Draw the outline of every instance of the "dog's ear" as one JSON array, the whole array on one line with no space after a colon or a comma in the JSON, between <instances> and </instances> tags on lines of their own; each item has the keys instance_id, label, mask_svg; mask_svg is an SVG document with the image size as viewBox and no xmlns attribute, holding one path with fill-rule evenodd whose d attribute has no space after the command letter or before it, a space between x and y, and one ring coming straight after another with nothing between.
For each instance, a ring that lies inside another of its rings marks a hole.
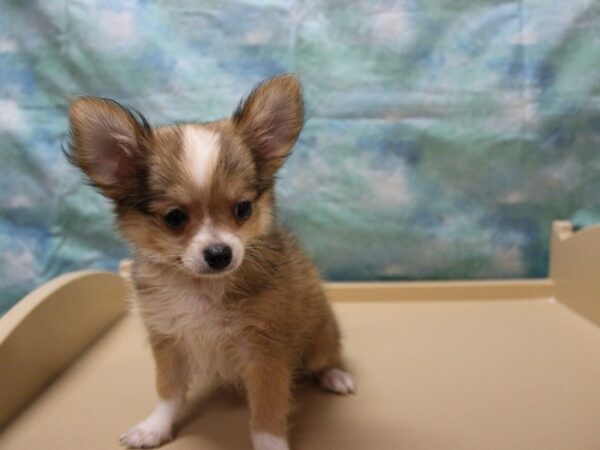
<instances>
[{"instance_id":1,"label":"dog's ear","mask_svg":"<svg viewBox=\"0 0 600 450\"><path fill-rule=\"evenodd\" d=\"M265 81L257 85L246 99L242 101L233 115L232 120L235 126L239 131L245 143L252 151L260 173L262 177L272 177L281 166L290 153L302 129L304 120L304 110L301 85L298 79L289 73Z\"/></svg>"},{"instance_id":2,"label":"dog's ear","mask_svg":"<svg viewBox=\"0 0 600 450\"><path fill-rule=\"evenodd\" d=\"M79 97L70 104L69 116L71 135L67 156L72 163L80 168L89 178L94 185L101 189L106 196L115 200L121 200L136 190L144 176L146 153L150 146L151 134L149 125L140 114L136 115L112 100L93 97Z\"/></svg>"}]
</instances>

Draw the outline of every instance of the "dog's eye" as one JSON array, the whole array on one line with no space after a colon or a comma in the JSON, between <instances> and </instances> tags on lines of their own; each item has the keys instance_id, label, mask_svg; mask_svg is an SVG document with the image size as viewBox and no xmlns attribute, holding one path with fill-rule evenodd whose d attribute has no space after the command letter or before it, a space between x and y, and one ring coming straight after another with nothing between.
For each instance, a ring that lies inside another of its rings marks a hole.
<instances>
[{"instance_id":1,"label":"dog's eye","mask_svg":"<svg viewBox=\"0 0 600 450\"><path fill-rule=\"evenodd\" d=\"M173 228L177 228L181 226L187 219L187 215L182 209L177 208L170 211L163 216L163 221L164 220L166 224Z\"/></svg>"},{"instance_id":2,"label":"dog's eye","mask_svg":"<svg viewBox=\"0 0 600 450\"><path fill-rule=\"evenodd\" d=\"M252 203L249 201L241 201L236 204L234 208L234 214L237 219L244 220L249 218L252 212Z\"/></svg>"}]
</instances>

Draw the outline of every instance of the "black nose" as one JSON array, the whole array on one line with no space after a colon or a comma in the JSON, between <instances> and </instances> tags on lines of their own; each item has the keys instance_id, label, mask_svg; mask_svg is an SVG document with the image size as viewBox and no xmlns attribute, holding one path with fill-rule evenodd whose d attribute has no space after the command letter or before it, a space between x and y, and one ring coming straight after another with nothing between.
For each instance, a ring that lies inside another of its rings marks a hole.
<instances>
[{"instance_id":1,"label":"black nose","mask_svg":"<svg viewBox=\"0 0 600 450\"><path fill-rule=\"evenodd\" d=\"M222 244L215 244L206 248L203 253L205 260L211 269L217 270L221 270L227 267L230 263L232 258L232 254L231 249L229 246Z\"/></svg>"}]
</instances>

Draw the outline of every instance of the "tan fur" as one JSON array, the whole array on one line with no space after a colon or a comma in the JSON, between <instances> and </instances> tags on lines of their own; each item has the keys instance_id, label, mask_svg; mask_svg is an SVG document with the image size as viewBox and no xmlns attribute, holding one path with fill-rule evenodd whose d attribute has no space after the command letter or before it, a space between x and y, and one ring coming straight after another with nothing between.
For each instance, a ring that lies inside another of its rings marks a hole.
<instances>
[{"instance_id":1,"label":"tan fur","mask_svg":"<svg viewBox=\"0 0 600 450\"><path fill-rule=\"evenodd\" d=\"M300 376L321 374L340 364L340 337L336 321L324 294L318 272L288 232L276 221L273 189L275 172L289 153L302 127L303 113L300 85L294 76L276 77L258 86L230 119L192 126L205 127L217 135L220 144L219 159L208 187L195 184L186 169L180 126L155 127L150 133L126 110L114 111L116 104L88 98L76 101L71 108L73 143L71 158L107 196L113 199L120 229L135 251L133 278L136 290L134 304L149 332L157 369L157 388L161 398L169 399L185 388L190 375L201 375L246 389L252 415L251 426L253 432L265 432L285 439L291 387ZM244 255L238 268L220 274L196 274L181 264L181 257L197 234L218 232L233 236L243 244ZM169 228L162 218L171 208L181 208L189 215L185 224L177 229ZM87 161L104 161L98 152L123 158L122 170L91 165ZM252 201L253 211L248 220L238 220L232 212L238 201ZM107 130L94 128L108 123L122 135L117 140L97 137ZM120 180L118 188L110 185L109 177L132 177L127 170L136 168L135 180ZM123 142L138 142L137 146L125 148ZM136 154L137 161L128 160L130 154Z\"/></svg>"},{"instance_id":2,"label":"tan fur","mask_svg":"<svg viewBox=\"0 0 600 450\"><path fill-rule=\"evenodd\" d=\"M159 396L163 399L171 398L177 395L182 391L181 387L187 384L188 380L188 376L187 365L183 356L180 351L176 341L172 339L150 335L150 340L156 367L156 386Z\"/></svg>"},{"instance_id":3,"label":"tan fur","mask_svg":"<svg viewBox=\"0 0 600 450\"><path fill-rule=\"evenodd\" d=\"M287 432L287 415L289 411L289 400L292 377L290 370L286 362L275 357L264 357L264 359L256 359L246 365L244 373L244 381L247 389L251 413L251 428L263 432L267 432L276 436L285 436Z\"/></svg>"}]
</instances>

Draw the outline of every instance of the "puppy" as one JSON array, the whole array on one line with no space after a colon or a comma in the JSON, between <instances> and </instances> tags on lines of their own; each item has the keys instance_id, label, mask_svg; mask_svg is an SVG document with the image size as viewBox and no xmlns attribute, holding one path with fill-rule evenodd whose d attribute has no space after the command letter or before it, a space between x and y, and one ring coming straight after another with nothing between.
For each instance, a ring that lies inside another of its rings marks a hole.
<instances>
[{"instance_id":1,"label":"puppy","mask_svg":"<svg viewBox=\"0 0 600 450\"><path fill-rule=\"evenodd\" d=\"M318 272L288 232L277 222L274 194L275 175L291 152L303 125L303 102L300 83L293 75L281 75L257 85L230 118L210 122L151 127L141 115L110 100L84 96L72 102L69 113L71 138L66 155L112 203L120 231L133 248L134 305L146 326L155 361L157 390L160 399L153 412L121 437L122 445L133 448L155 447L171 439L173 424L181 410L190 378L197 373L229 385L239 386L246 393L251 413L250 432L255 450L288 450L287 423L292 385L300 376L315 376L323 389L346 395L355 389L351 375L340 368L340 337L338 326L324 294Z\"/></svg>"}]
</instances>

